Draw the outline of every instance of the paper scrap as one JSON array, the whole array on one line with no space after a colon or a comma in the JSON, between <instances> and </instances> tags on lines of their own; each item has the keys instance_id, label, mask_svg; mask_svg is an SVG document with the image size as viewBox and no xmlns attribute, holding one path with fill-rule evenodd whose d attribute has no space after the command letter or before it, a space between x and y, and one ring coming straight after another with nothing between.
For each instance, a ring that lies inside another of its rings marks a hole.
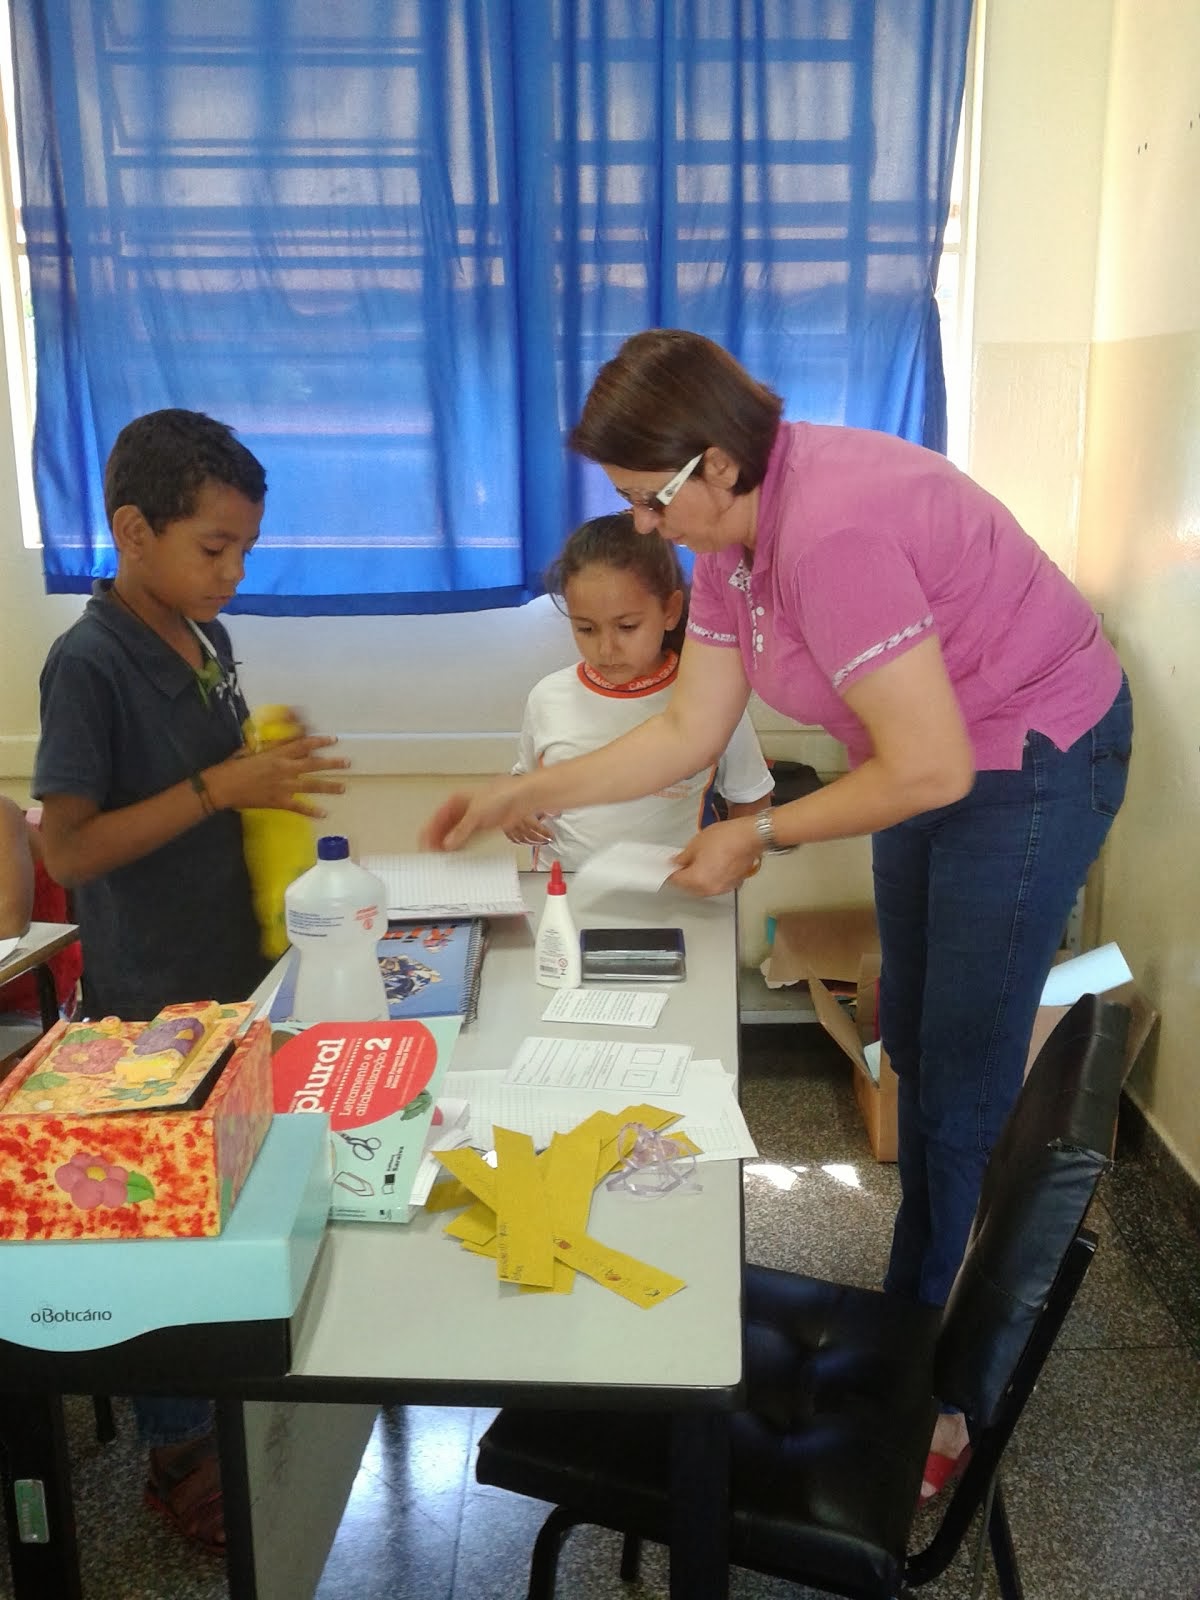
<instances>
[{"instance_id":1,"label":"paper scrap","mask_svg":"<svg viewBox=\"0 0 1200 1600\"><path fill-rule=\"evenodd\" d=\"M1086 993L1101 994L1132 980L1133 975L1116 943L1109 943L1051 968L1042 992L1040 1004L1047 1006L1070 1006Z\"/></svg>"},{"instance_id":2,"label":"paper scrap","mask_svg":"<svg viewBox=\"0 0 1200 1600\"><path fill-rule=\"evenodd\" d=\"M591 856L573 876L572 892L577 899L593 899L604 893L631 890L655 894L678 867L679 847L639 841L622 841L610 845Z\"/></svg>"},{"instance_id":3,"label":"paper scrap","mask_svg":"<svg viewBox=\"0 0 1200 1600\"><path fill-rule=\"evenodd\" d=\"M562 989L557 991L542 1015L542 1021L582 1025L602 1025L652 1027L657 1023L668 997L660 992L617 990Z\"/></svg>"},{"instance_id":4,"label":"paper scrap","mask_svg":"<svg viewBox=\"0 0 1200 1600\"><path fill-rule=\"evenodd\" d=\"M671 1095L678 1093L692 1052L690 1046L664 1043L626 1043L604 1040L582 1040L532 1036L524 1040L504 1078L505 1084L535 1087L540 1089L613 1090L624 1094Z\"/></svg>"}]
</instances>

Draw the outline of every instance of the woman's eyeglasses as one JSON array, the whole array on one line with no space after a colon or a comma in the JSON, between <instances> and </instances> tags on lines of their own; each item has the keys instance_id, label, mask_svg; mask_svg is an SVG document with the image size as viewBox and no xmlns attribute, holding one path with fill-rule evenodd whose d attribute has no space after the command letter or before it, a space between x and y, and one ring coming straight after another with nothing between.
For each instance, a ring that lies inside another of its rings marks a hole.
<instances>
[{"instance_id":1,"label":"woman's eyeglasses","mask_svg":"<svg viewBox=\"0 0 1200 1600\"><path fill-rule=\"evenodd\" d=\"M683 485L694 472L704 457L705 452L701 451L672 476L660 490L653 492L633 492L617 489L618 495L635 509L647 509L653 511L663 511L669 506Z\"/></svg>"}]
</instances>

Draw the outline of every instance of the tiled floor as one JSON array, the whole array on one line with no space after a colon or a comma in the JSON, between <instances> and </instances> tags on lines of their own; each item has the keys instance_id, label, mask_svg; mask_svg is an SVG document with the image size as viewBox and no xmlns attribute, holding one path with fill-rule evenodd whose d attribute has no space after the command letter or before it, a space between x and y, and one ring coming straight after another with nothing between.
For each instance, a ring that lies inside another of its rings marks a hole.
<instances>
[{"instance_id":1,"label":"tiled floor","mask_svg":"<svg viewBox=\"0 0 1200 1600\"><path fill-rule=\"evenodd\" d=\"M1006 1484L1028 1600L1200 1600L1200 1243L1171 1216L1135 1163L1108 1177L1092 1216L1102 1246L1009 1454ZM473 1483L473 1446L490 1413L396 1408L380 1417L319 1590L320 1600L521 1600L531 1542L547 1508ZM744 1046L744 1101L762 1156L746 1172L747 1255L752 1260L865 1284L879 1282L896 1200L896 1172L871 1161L839 1054L812 1027L751 1031ZM95 1445L85 1404L71 1403L87 1600L224 1600L222 1563L191 1552L140 1509L140 1463L126 1414L117 1445ZM560 1565L561 1600L656 1600L667 1593L664 1552L648 1549L640 1584L627 1588L617 1579L617 1540L599 1530L573 1532ZM733 1600L802 1600L811 1592L737 1571L732 1582ZM968 1565L964 1559L926 1593L934 1600L958 1600L971 1592ZM0 1554L0 1600L10 1593Z\"/></svg>"}]
</instances>

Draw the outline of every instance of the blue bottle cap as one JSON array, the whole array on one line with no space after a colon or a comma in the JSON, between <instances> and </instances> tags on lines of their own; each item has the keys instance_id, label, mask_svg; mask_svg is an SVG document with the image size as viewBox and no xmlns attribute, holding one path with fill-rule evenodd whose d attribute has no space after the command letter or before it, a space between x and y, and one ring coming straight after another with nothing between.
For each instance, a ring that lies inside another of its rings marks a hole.
<instances>
[{"instance_id":1,"label":"blue bottle cap","mask_svg":"<svg viewBox=\"0 0 1200 1600\"><path fill-rule=\"evenodd\" d=\"M348 839L344 836L331 835L319 837L317 848L317 852L319 860L343 860L349 858L350 852Z\"/></svg>"}]
</instances>

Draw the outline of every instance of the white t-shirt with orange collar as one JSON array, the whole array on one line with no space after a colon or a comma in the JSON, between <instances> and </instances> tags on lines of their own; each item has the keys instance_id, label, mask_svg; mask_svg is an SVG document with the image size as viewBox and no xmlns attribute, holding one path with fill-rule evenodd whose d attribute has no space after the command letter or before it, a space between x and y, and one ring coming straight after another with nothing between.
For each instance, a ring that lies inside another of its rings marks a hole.
<instances>
[{"instance_id":1,"label":"white t-shirt with orange collar","mask_svg":"<svg viewBox=\"0 0 1200 1600\"><path fill-rule=\"evenodd\" d=\"M698 829L714 819L711 798L714 788L731 804L751 803L770 793L774 786L748 714L743 715L720 761L657 793L630 801L570 809L547 821L555 842L534 849L533 867L546 871L557 858L565 870L576 870L599 849L617 841L633 840L684 847ZM672 652L658 673L615 687L583 662L548 675L537 683L527 699L514 774L526 772L586 754L620 737L665 708L677 675L679 658Z\"/></svg>"}]
</instances>

